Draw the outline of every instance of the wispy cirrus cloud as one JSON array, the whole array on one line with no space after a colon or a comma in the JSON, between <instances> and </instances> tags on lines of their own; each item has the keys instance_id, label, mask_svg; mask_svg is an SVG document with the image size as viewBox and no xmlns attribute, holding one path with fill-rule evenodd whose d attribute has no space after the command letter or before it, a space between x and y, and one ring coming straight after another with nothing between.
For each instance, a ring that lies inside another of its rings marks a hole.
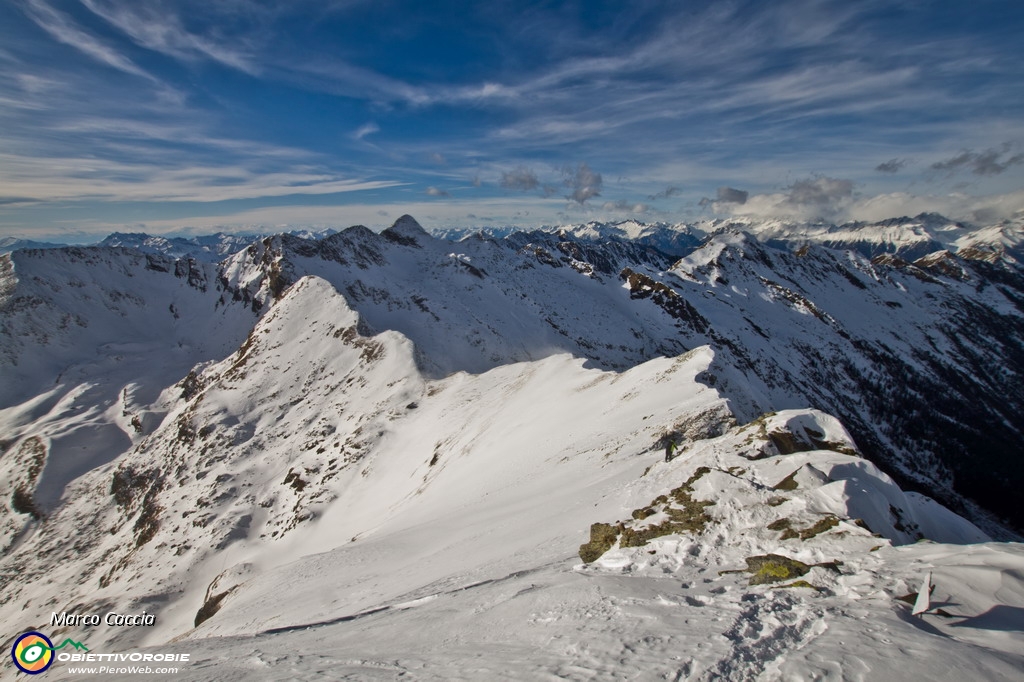
<instances>
[{"instance_id":1,"label":"wispy cirrus cloud","mask_svg":"<svg viewBox=\"0 0 1024 682\"><path fill-rule=\"evenodd\" d=\"M379 125L373 122L368 122L355 130L352 135L353 139L358 140L362 140L368 136L381 131Z\"/></svg>"},{"instance_id":2,"label":"wispy cirrus cloud","mask_svg":"<svg viewBox=\"0 0 1024 682\"><path fill-rule=\"evenodd\" d=\"M63 157L40 158L0 153L0 183L6 196L21 197L21 201L118 201L212 202L296 195L322 195L391 187L403 184L395 181L351 179L321 169L299 166L269 172L237 165L181 165L169 167L163 164Z\"/></svg>"},{"instance_id":3,"label":"wispy cirrus cloud","mask_svg":"<svg viewBox=\"0 0 1024 682\"><path fill-rule=\"evenodd\" d=\"M72 47L95 60L125 73L153 80L153 76L141 68L118 50L83 29L67 14L56 9L43 0L25 0L22 7L26 15L39 27L59 42Z\"/></svg>"},{"instance_id":4,"label":"wispy cirrus cloud","mask_svg":"<svg viewBox=\"0 0 1024 682\"><path fill-rule=\"evenodd\" d=\"M207 35L191 31L185 27L181 16L172 9L176 6L163 3L138 2L126 3L115 0L79 0L82 4L92 12L122 31L141 47L161 53L179 60L190 61L209 59L251 75L258 75L261 70L253 55L251 40L244 34L233 34L229 40L214 29ZM184 3L185 12L190 9L190 3Z\"/></svg>"},{"instance_id":5,"label":"wispy cirrus cloud","mask_svg":"<svg viewBox=\"0 0 1024 682\"><path fill-rule=\"evenodd\" d=\"M337 193L339 204L360 200L347 188L365 188L391 208L400 197L443 208L471 195L474 199L516 198L552 219L618 217L650 203L680 218L717 205L724 213L837 217L872 196L898 195L921 181L968 186L973 193L1009 193L1020 185L1024 160L1018 146L1024 138L1019 70L1024 11L964 6L822 0L643 3L623 9L593 7L588 21L564 4L428 6L410 2L202 0L16 0L0 7L0 144L10 168L0 167L0 184L11 197L115 203L259 200L266 204L290 191L306 198ZM0 208L0 225L29 214L17 202ZM460 205L461 216L499 214ZM525 209L500 215L527 220Z\"/></svg>"}]
</instances>

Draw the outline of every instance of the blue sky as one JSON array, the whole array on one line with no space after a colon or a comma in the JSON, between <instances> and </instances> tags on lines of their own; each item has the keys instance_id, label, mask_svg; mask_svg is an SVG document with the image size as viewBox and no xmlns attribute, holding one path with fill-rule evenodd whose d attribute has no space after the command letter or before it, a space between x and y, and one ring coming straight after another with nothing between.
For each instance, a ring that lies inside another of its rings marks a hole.
<instances>
[{"instance_id":1,"label":"blue sky","mask_svg":"<svg viewBox=\"0 0 1024 682\"><path fill-rule=\"evenodd\" d=\"M598 219L685 220L714 216L749 215L801 219L873 219L932 210L983 222L1013 215L1024 207L1024 8L1019 0L959 2L798 1L758 2L395 2L388 0L0 0L0 234L73 241L122 230L175 233L309 226L385 225L410 212L427 227L550 224Z\"/></svg>"}]
</instances>

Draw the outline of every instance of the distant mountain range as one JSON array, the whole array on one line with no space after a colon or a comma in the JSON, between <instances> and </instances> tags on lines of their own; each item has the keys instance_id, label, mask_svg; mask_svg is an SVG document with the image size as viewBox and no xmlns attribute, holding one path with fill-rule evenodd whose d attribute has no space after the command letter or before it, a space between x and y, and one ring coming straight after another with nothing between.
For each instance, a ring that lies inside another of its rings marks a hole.
<instances>
[{"instance_id":1,"label":"distant mountain range","mask_svg":"<svg viewBox=\"0 0 1024 682\"><path fill-rule=\"evenodd\" d=\"M913 579L900 548L924 537L945 545L905 550L951 567L966 556L958 543L1018 538L1024 524L1018 493L1024 483L1024 219L979 228L926 214L875 223L833 225L723 219L692 224L592 223L532 230L429 233L407 215L379 234L360 226L329 234L227 235L181 239L119 233L88 247L18 246L0 258L0 536L0 615L7 621L42 627L54 609L158 612L160 634L132 628L89 633L89 647L159 644L173 637L275 635L313 624L342 637L347 616L412 609L423 599L463 599L469 584L498 601L510 576L536 575L538 583L565 586L566 574L591 576L614 592L626 573L692 585L740 579L705 569L742 569L744 558L783 554L800 560L812 597L785 597L744 582L678 602L697 610L716 601L766 618L785 601L790 625L773 640L722 633L726 642L786 649L796 675L818 671L803 646L829 629L866 640L868 632L842 613L859 599ZM754 674L748 650L694 658L689 670L724 676ZM1016 544L991 543L984 565L1024 570ZM895 616L892 603L866 601L866 613L906 629L907 647L925 636ZM979 665L997 675L1013 642ZM242 665L247 645L225 640L234 665ZM586 622L551 602L552 617ZM473 623L450 637L484 636ZM523 618L548 618L534 602ZM670 441L681 456L664 462ZM953 643L961 632L942 625Z\"/></svg>"}]
</instances>

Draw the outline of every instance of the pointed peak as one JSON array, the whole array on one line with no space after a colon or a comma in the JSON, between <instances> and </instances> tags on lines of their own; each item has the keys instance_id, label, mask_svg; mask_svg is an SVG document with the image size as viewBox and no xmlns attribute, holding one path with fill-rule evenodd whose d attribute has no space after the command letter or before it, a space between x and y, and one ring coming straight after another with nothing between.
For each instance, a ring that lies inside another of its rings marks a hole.
<instances>
[{"instance_id":1,"label":"pointed peak","mask_svg":"<svg viewBox=\"0 0 1024 682\"><path fill-rule=\"evenodd\" d=\"M419 224L417 220L410 215L406 214L398 218L389 229L400 231L404 234L412 233L425 235L429 233Z\"/></svg>"},{"instance_id":2,"label":"pointed peak","mask_svg":"<svg viewBox=\"0 0 1024 682\"><path fill-rule=\"evenodd\" d=\"M429 238L430 236L418 222L411 216L407 214L397 219L392 226L383 231L381 235L390 241L409 246L419 246L419 238Z\"/></svg>"}]
</instances>

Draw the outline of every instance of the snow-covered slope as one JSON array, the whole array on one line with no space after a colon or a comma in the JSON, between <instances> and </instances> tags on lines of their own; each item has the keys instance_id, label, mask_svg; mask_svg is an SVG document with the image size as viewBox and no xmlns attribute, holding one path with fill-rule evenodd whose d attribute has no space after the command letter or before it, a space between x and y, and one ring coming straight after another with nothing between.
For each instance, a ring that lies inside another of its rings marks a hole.
<instances>
[{"instance_id":1,"label":"snow-covered slope","mask_svg":"<svg viewBox=\"0 0 1024 682\"><path fill-rule=\"evenodd\" d=\"M812 679L824 677L905 679L1015 679L1022 663L1019 612L1024 604L1024 549L1020 544L990 543L981 531L926 498L901 491L888 477L856 454L856 446L835 418L803 409L774 414L730 429L712 392L693 380L711 358L703 349L677 361L653 361L620 375L585 369L565 356L427 384L425 403L390 422L391 433L366 457L345 493L323 517L306 522L260 556L251 538L238 538L202 597L199 569L184 604L216 604L184 638L149 651L191 653L186 675L194 680L309 679L322 675L363 679L534 679L549 676L595 679ZM651 439L666 429L684 428L690 437L676 459L666 464ZM927 572L933 575L932 613L912 618L908 602ZM440 422L452 428L451 448L430 449ZM159 611L165 625L187 629L186 616L172 608ZM574 550L599 545L607 528L611 540L584 564ZM534 420L536 429L520 430L509 418ZM479 399L486 395L509 399L500 409ZM560 398L564 392L574 398L537 405L537 395ZM61 633L99 641L98 631ZM571 422L574 433L552 427ZM906 651L896 667L892 651ZM913 542L930 535L944 542Z\"/></svg>"},{"instance_id":2,"label":"snow-covered slope","mask_svg":"<svg viewBox=\"0 0 1024 682\"><path fill-rule=\"evenodd\" d=\"M118 457L158 426L167 410L157 399L166 387L182 379L198 364L224 357L244 340L256 317L246 306L225 300L213 266L119 249L72 247L48 250L24 250L0 258L0 448L3 468L13 467L5 483L13 493L19 491L34 515L46 514L58 505L67 483ZM1 547L9 546L27 516L6 505L0 507ZM38 463L26 469L13 463L30 459Z\"/></svg>"},{"instance_id":3,"label":"snow-covered slope","mask_svg":"<svg viewBox=\"0 0 1024 682\"><path fill-rule=\"evenodd\" d=\"M890 254L874 259L805 242L765 241L720 224L681 260L629 237L595 239L563 230L441 241L406 216L380 235L359 226L318 240L285 235L260 239L217 265L112 247L16 252L0 262L0 410L3 554L0 565L0 619L110 652L142 646L194 653L187 679L307 679L323 673L369 679L584 678L875 678L892 672L889 647L913 653L894 679L1006 679L1021 667L1024 555L1020 544L992 542L983 530L904 484L939 495L995 533L1010 534L989 513L1014 518L1024 404L1024 286L1007 225L957 236L967 252L943 251L911 262ZM158 618L154 628L51 628L52 612L145 611ZM912 616L900 597L913 593L929 570L937 587L932 602L949 615ZM787 580L751 585L751 577L786 573ZM663 461L668 442L679 443L676 460Z\"/></svg>"},{"instance_id":4,"label":"snow-covered slope","mask_svg":"<svg viewBox=\"0 0 1024 682\"><path fill-rule=\"evenodd\" d=\"M1018 524L1024 523L1012 491L1024 483L1019 445L1024 437L1024 322L1024 273L1011 261L938 252L911 263L889 253L869 261L862 254L807 244L770 246L747 233L721 226L678 263L660 250L618 239L576 239L565 231L517 233L502 240L476 236L454 243L432 238L408 217L380 235L355 227L317 243L282 237L266 239L234 257L226 267L228 281L249 300L265 305L300 276L311 273L330 281L360 314L366 330L396 329L414 342L420 369L434 378L459 370L477 372L565 351L607 369L622 370L652 358L678 354L709 343L739 379L719 385L737 415L748 420L767 410L809 405L838 415L853 432L869 457L884 464L907 484L919 486L966 512L972 499Z\"/></svg>"},{"instance_id":5,"label":"snow-covered slope","mask_svg":"<svg viewBox=\"0 0 1024 682\"><path fill-rule=\"evenodd\" d=\"M525 506L503 494L461 512L457 502L491 491L462 486L445 515L409 513L377 528L372 535L249 580L224 599L221 612L173 650L200 652L197 679L240 679L251 673L278 680L329 671L369 679L536 678L611 679L872 679L1015 679L1022 663L1019 612L1024 596L1020 572L1024 549L1019 544L959 544L986 541L983 533L925 498L901 492L890 479L855 454L813 449L822 445L852 453L855 446L837 421L819 412L793 411L770 416L712 439L695 438L673 463L658 462L658 451L632 456L634 476L607 487L584 488L593 508L542 475L516 485L519 492L533 492ZM567 553L571 525L619 519L634 533L626 548L625 533L610 525L613 546L588 565ZM897 598L914 593L928 570L934 575L933 606L944 614L911 618L909 605ZM949 544L907 544L932 529ZM498 548L504 561L482 566L475 563ZM775 443L795 443L802 451L783 456ZM588 480L610 476L583 468L573 473ZM756 573L744 570L762 556L771 558ZM602 469L616 469L624 463L614 452ZM552 462L535 461L535 470L553 474ZM509 453L483 451L478 457L499 460ZM687 529L657 529L680 518ZM906 652L894 666L893 650Z\"/></svg>"}]
</instances>

